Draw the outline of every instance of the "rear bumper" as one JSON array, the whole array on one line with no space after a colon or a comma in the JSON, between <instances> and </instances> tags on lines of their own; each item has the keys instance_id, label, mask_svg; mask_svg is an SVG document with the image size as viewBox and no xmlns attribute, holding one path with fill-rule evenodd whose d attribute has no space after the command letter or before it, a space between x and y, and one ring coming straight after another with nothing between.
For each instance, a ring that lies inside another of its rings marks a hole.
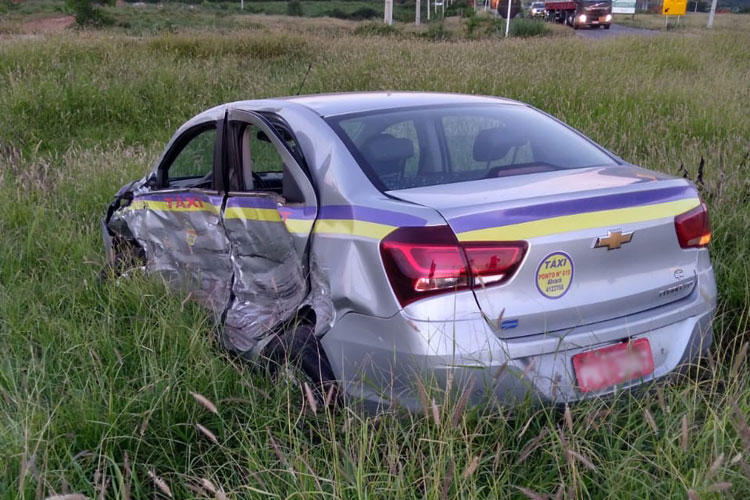
<instances>
[{"instance_id":1,"label":"rear bumper","mask_svg":"<svg viewBox=\"0 0 750 500\"><path fill-rule=\"evenodd\" d=\"M584 394L577 390L572 361L573 356L585 351L631 339L648 338L652 348L655 370L650 376L623 384L619 388L630 387L665 376L683 364L694 360L710 347L712 340L711 324L716 305L716 291L711 272L702 275L690 296L670 305L621 318L568 330L512 339L503 339L481 318L435 322L411 320L401 313L386 319L348 313L323 337L322 342L335 373L347 395L355 401L361 401L368 407L389 406L394 399L398 404L414 410L421 407L415 380L418 376L439 388L450 387L459 392L471 382L473 389L470 401L474 404L489 402L511 404L529 397L543 402L562 403L612 393L615 388Z\"/></svg>"}]
</instances>

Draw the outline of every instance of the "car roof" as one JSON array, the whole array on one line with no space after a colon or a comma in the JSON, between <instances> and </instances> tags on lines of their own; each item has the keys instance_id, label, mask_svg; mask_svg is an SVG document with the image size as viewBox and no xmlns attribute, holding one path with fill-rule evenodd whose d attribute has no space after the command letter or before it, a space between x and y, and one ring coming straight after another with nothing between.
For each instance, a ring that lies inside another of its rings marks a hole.
<instances>
[{"instance_id":1,"label":"car roof","mask_svg":"<svg viewBox=\"0 0 750 500\"><path fill-rule=\"evenodd\" d=\"M310 95L287 97L282 99L304 106L325 117L345 114L419 106L467 104L495 104L502 103L520 105L521 103L509 99L487 96L471 95L451 93L413 92L402 92L380 91L378 92L362 92L340 93Z\"/></svg>"}]
</instances>

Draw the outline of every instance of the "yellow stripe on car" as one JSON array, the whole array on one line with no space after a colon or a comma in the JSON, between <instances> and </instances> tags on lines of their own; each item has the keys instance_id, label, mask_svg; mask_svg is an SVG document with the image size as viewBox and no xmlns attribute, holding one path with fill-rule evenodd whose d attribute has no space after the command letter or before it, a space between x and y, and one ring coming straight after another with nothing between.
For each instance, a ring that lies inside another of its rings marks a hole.
<instances>
[{"instance_id":1,"label":"yellow stripe on car","mask_svg":"<svg viewBox=\"0 0 750 500\"><path fill-rule=\"evenodd\" d=\"M700 205L698 197L668 202L641 206L592 212L551 218L498 227L489 228L458 233L458 240L463 241L506 241L527 239L580 230L634 223L676 216Z\"/></svg>"},{"instance_id":2,"label":"yellow stripe on car","mask_svg":"<svg viewBox=\"0 0 750 500\"><path fill-rule=\"evenodd\" d=\"M375 223L371 222L349 219L318 219L315 224L314 232L318 234L341 235L347 235L358 236L376 239L381 239L394 230L396 226Z\"/></svg>"},{"instance_id":3,"label":"yellow stripe on car","mask_svg":"<svg viewBox=\"0 0 750 500\"><path fill-rule=\"evenodd\" d=\"M279 222L282 220L280 215L276 209L253 208L241 207L225 207L225 219L243 219L264 221Z\"/></svg>"}]
</instances>

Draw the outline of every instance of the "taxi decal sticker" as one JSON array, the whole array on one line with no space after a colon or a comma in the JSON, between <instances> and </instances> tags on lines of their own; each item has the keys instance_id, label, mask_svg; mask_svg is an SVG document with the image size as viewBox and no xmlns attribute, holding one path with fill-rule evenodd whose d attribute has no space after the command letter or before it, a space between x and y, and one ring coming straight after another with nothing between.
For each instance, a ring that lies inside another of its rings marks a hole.
<instances>
[{"instance_id":1,"label":"taxi decal sticker","mask_svg":"<svg viewBox=\"0 0 750 500\"><path fill-rule=\"evenodd\" d=\"M571 257L565 252L558 251L550 254L543 258L538 267L535 275L537 290L544 296L550 299L557 299L563 296L569 289L573 279L574 267Z\"/></svg>"}]
</instances>

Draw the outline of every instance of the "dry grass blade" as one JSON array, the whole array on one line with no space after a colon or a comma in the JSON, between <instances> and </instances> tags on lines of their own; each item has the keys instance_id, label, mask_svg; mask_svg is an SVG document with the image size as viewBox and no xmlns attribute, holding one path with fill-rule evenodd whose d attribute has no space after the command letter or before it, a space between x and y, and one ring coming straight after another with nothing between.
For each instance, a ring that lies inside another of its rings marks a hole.
<instances>
[{"instance_id":1,"label":"dry grass blade","mask_svg":"<svg viewBox=\"0 0 750 500\"><path fill-rule=\"evenodd\" d=\"M62 495L57 495L46 497L45 500L89 500L89 497L82 494L64 494Z\"/></svg>"},{"instance_id":2,"label":"dry grass blade","mask_svg":"<svg viewBox=\"0 0 750 500\"><path fill-rule=\"evenodd\" d=\"M206 437L213 443L217 445L219 445L218 439L217 438L214 433L202 425L200 424L196 424L196 427L198 431Z\"/></svg>"},{"instance_id":3,"label":"dry grass blade","mask_svg":"<svg viewBox=\"0 0 750 500\"><path fill-rule=\"evenodd\" d=\"M719 482L713 484L706 488L706 491L712 493L720 492L728 490L732 488L732 483L728 482Z\"/></svg>"},{"instance_id":4,"label":"dry grass blade","mask_svg":"<svg viewBox=\"0 0 750 500\"><path fill-rule=\"evenodd\" d=\"M420 400L423 410L425 419L429 418L430 409L429 408L429 400L427 392L421 377L416 377L416 383Z\"/></svg>"},{"instance_id":5,"label":"dry grass blade","mask_svg":"<svg viewBox=\"0 0 750 500\"><path fill-rule=\"evenodd\" d=\"M687 495L689 500L700 500L700 498L698 495L694 490L690 489L688 490L687 491Z\"/></svg>"},{"instance_id":6,"label":"dry grass blade","mask_svg":"<svg viewBox=\"0 0 750 500\"><path fill-rule=\"evenodd\" d=\"M742 455L743 454L739 453L733 457L730 461L731 466L736 464L742 460Z\"/></svg>"},{"instance_id":7,"label":"dry grass blade","mask_svg":"<svg viewBox=\"0 0 750 500\"><path fill-rule=\"evenodd\" d=\"M165 495L170 498L173 498L171 490L165 481L154 473L152 470L146 471L153 481L156 487Z\"/></svg>"},{"instance_id":8,"label":"dry grass blade","mask_svg":"<svg viewBox=\"0 0 750 500\"><path fill-rule=\"evenodd\" d=\"M689 445L689 439L688 418L686 413L681 420L681 447L682 451L687 452Z\"/></svg>"},{"instance_id":9,"label":"dry grass blade","mask_svg":"<svg viewBox=\"0 0 750 500\"><path fill-rule=\"evenodd\" d=\"M656 422L650 411L648 409L644 409L644 418L648 424L651 428L654 434L658 436L659 432Z\"/></svg>"},{"instance_id":10,"label":"dry grass blade","mask_svg":"<svg viewBox=\"0 0 750 500\"><path fill-rule=\"evenodd\" d=\"M518 461L515 463L519 464L523 463L537 447L548 431L545 427L543 430L522 449L519 455Z\"/></svg>"},{"instance_id":11,"label":"dry grass blade","mask_svg":"<svg viewBox=\"0 0 750 500\"><path fill-rule=\"evenodd\" d=\"M522 487L515 487L522 492L525 496L531 500L547 500L548 496L539 493L535 491L528 488Z\"/></svg>"},{"instance_id":12,"label":"dry grass blade","mask_svg":"<svg viewBox=\"0 0 750 500\"><path fill-rule=\"evenodd\" d=\"M476 380L473 376L470 382L463 392L453 412L452 421L453 427L457 426L463 416L463 412L467 405L470 397L474 389Z\"/></svg>"},{"instance_id":13,"label":"dry grass blade","mask_svg":"<svg viewBox=\"0 0 750 500\"><path fill-rule=\"evenodd\" d=\"M273 437L269 430L268 434L271 447L274 453L282 464L291 471L290 465L288 461Z\"/></svg>"},{"instance_id":14,"label":"dry grass blade","mask_svg":"<svg viewBox=\"0 0 750 500\"><path fill-rule=\"evenodd\" d=\"M714 461L708 471L706 477L707 480L713 477L718 471L721 467L723 463L724 459L724 455L722 452Z\"/></svg>"},{"instance_id":15,"label":"dry grass blade","mask_svg":"<svg viewBox=\"0 0 750 500\"><path fill-rule=\"evenodd\" d=\"M190 393L196 401L210 412L218 415L218 411L216 405L210 400L204 396L198 393L194 392L190 392Z\"/></svg>"},{"instance_id":16,"label":"dry grass blade","mask_svg":"<svg viewBox=\"0 0 750 500\"><path fill-rule=\"evenodd\" d=\"M306 382L303 383L306 399L313 413L313 414L317 414L317 403L314 395L308 383Z\"/></svg>"},{"instance_id":17,"label":"dry grass blade","mask_svg":"<svg viewBox=\"0 0 750 500\"><path fill-rule=\"evenodd\" d=\"M326 408L330 406L334 399L336 392L336 386L335 384L331 384L328 389L326 395L325 402L325 406Z\"/></svg>"},{"instance_id":18,"label":"dry grass blade","mask_svg":"<svg viewBox=\"0 0 750 500\"><path fill-rule=\"evenodd\" d=\"M479 456L475 456L472 461L468 464L463 474L463 479L465 480L467 479L475 472L479 465L480 458Z\"/></svg>"},{"instance_id":19,"label":"dry grass blade","mask_svg":"<svg viewBox=\"0 0 750 500\"><path fill-rule=\"evenodd\" d=\"M435 423L438 427L440 424L440 414L439 407L436 403L434 399L432 399L431 410L432 408L432 415Z\"/></svg>"},{"instance_id":20,"label":"dry grass blade","mask_svg":"<svg viewBox=\"0 0 750 500\"><path fill-rule=\"evenodd\" d=\"M734 414L735 424L742 440L744 448L746 453L750 453L750 428L745 417L736 401L732 403L733 412Z\"/></svg>"},{"instance_id":21,"label":"dry grass blade","mask_svg":"<svg viewBox=\"0 0 750 500\"><path fill-rule=\"evenodd\" d=\"M659 406L662 412L666 413L667 415L670 411L669 408L666 406L663 393L663 389L660 385L656 389L657 398Z\"/></svg>"},{"instance_id":22,"label":"dry grass blade","mask_svg":"<svg viewBox=\"0 0 750 500\"><path fill-rule=\"evenodd\" d=\"M573 450L568 449L567 452L573 457L582 463L586 467L592 471L596 472L596 467L588 458L577 452Z\"/></svg>"},{"instance_id":23,"label":"dry grass blade","mask_svg":"<svg viewBox=\"0 0 750 500\"><path fill-rule=\"evenodd\" d=\"M448 500L450 488L452 484L453 480L453 475L455 468L455 464L452 460L449 464L448 469L442 483L440 499L443 500Z\"/></svg>"},{"instance_id":24,"label":"dry grass blade","mask_svg":"<svg viewBox=\"0 0 750 500\"><path fill-rule=\"evenodd\" d=\"M564 491L564 485L562 484L561 483L555 494L554 499L555 500L561 500L563 499Z\"/></svg>"},{"instance_id":25,"label":"dry grass blade","mask_svg":"<svg viewBox=\"0 0 750 500\"><path fill-rule=\"evenodd\" d=\"M564 414L564 418L567 426L570 433L573 433L574 428L572 416L569 406L570 405L565 404Z\"/></svg>"},{"instance_id":26,"label":"dry grass blade","mask_svg":"<svg viewBox=\"0 0 750 500\"><path fill-rule=\"evenodd\" d=\"M745 342L742 346L733 363L732 367L730 371L730 378L734 379L738 375L740 370L744 364L750 344L750 342Z\"/></svg>"},{"instance_id":27,"label":"dry grass blade","mask_svg":"<svg viewBox=\"0 0 750 500\"><path fill-rule=\"evenodd\" d=\"M227 498L225 493L222 488L216 486L209 480L205 478L201 478L200 482L202 487L207 491L212 494L213 494L216 500L226 500Z\"/></svg>"},{"instance_id":28,"label":"dry grass blade","mask_svg":"<svg viewBox=\"0 0 750 500\"><path fill-rule=\"evenodd\" d=\"M131 482L132 472L128 453L125 450L123 461L124 475L123 482L124 480L123 492L122 494L123 500L130 500L131 496L130 492L131 490Z\"/></svg>"},{"instance_id":29,"label":"dry grass blade","mask_svg":"<svg viewBox=\"0 0 750 500\"><path fill-rule=\"evenodd\" d=\"M507 361L502 364L499 367L494 375L494 380L498 380L505 370L507 367L508 363Z\"/></svg>"}]
</instances>

